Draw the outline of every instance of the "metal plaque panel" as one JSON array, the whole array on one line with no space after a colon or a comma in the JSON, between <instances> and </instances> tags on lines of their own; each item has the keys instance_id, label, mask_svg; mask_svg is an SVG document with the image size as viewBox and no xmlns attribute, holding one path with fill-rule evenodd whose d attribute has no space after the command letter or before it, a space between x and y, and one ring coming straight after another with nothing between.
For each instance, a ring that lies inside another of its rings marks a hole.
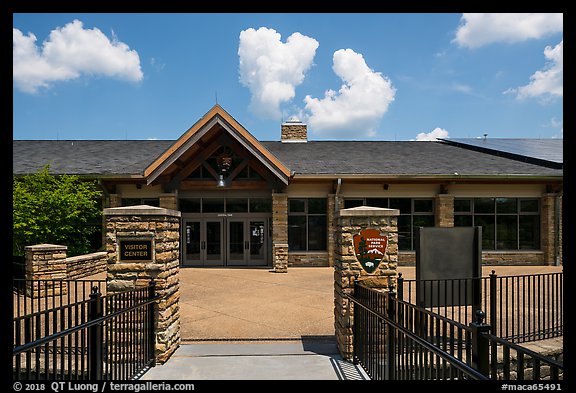
<instances>
[{"instance_id":1,"label":"metal plaque panel","mask_svg":"<svg viewBox=\"0 0 576 393\"><path fill-rule=\"evenodd\" d=\"M416 261L416 297L418 305L424 307L435 307L465 305L479 306L481 300L480 287L481 267L481 227L455 227L451 228L423 227L417 228L415 241Z\"/></svg>"}]
</instances>

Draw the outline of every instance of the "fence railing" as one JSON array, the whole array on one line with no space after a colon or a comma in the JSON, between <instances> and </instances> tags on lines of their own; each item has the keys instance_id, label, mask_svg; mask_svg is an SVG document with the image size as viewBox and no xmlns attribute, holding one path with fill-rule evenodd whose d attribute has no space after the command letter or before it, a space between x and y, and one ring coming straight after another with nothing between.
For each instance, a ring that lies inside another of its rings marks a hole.
<instances>
[{"instance_id":1,"label":"fence railing","mask_svg":"<svg viewBox=\"0 0 576 393\"><path fill-rule=\"evenodd\" d=\"M155 283L151 282L149 286L125 292L103 297L97 286L93 287L88 299L15 317L14 322L13 378L40 380L130 379L147 366L155 365L155 326L154 307L158 298L155 294Z\"/></svg>"},{"instance_id":2,"label":"fence railing","mask_svg":"<svg viewBox=\"0 0 576 393\"><path fill-rule=\"evenodd\" d=\"M16 279L13 280L13 307L14 317L22 316L36 313L43 310L53 309L88 300L94 286L104 295L106 294L106 279L100 279L58 280L38 280Z\"/></svg>"},{"instance_id":3,"label":"fence railing","mask_svg":"<svg viewBox=\"0 0 576 393\"><path fill-rule=\"evenodd\" d=\"M471 330L456 322L419 308L412 304L397 300L392 292L383 293L356 283L354 287L354 296L350 298L354 305L354 361L362 366L370 377L377 380L488 379L469 364L473 358L471 339Z\"/></svg>"},{"instance_id":4,"label":"fence railing","mask_svg":"<svg viewBox=\"0 0 576 393\"><path fill-rule=\"evenodd\" d=\"M487 310L487 322L491 327L491 331L499 337L518 343L563 336L563 272L553 273L506 276L497 276L493 270L489 276L478 278L426 280L404 279L400 273L398 279L398 298L425 308L466 325L473 321L476 310Z\"/></svg>"},{"instance_id":5,"label":"fence railing","mask_svg":"<svg viewBox=\"0 0 576 393\"><path fill-rule=\"evenodd\" d=\"M491 326L484 322L484 313L478 309L473 321L466 325L412 303L401 300L391 291L385 292L367 287L356 281L354 288L354 295L348 297L354 305L353 316L353 335L354 361L360 364L372 379L433 380L458 379L530 380L553 379L563 379L563 364L506 340L490 334Z\"/></svg>"}]
</instances>

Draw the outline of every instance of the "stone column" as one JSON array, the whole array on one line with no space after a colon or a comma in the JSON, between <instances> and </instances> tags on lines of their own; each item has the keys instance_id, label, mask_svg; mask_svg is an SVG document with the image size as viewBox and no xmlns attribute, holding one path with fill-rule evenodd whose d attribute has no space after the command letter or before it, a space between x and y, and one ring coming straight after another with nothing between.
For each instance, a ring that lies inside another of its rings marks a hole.
<instances>
[{"instance_id":1,"label":"stone column","mask_svg":"<svg viewBox=\"0 0 576 393\"><path fill-rule=\"evenodd\" d=\"M122 196L119 194L109 194L109 204L111 208L117 207L121 207L122 205Z\"/></svg>"},{"instance_id":2,"label":"stone column","mask_svg":"<svg viewBox=\"0 0 576 393\"><path fill-rule=\"evenodd\" d=\"M159 207L167 209L176 210L178 210L177 201L177 195L173 193L165 193L159 195Z\"/></svg>"},{"instance_id":3,"label":"stone column","mask_svg":"<svg viewBox=\"0 0 576 393\"><path fill-rule=\"evenodd\" d=\"M336 235L336 245L334 266L335 318L335 332L339 350L343 358L351 360L353 356L353 307L347 296L353 294L354 280L362 281L365 285L385 291L396 286L398 255L398 243L397 220L399 209L376 208L363 206L361 207L340 210L336 215L338 221ZM367 229L373 229L378 231L381 236L387 237L387 246L380 262L371 273L367 272L358 260L355 252L354 241L354 236Z\"/></svg>"},{"instance_id":4,"label":"stone column","mask_svg":"<svg viewBox=\"0 0 576 393\"><path fill-rule=\"evenodd\" d=\"M66 262L67 254L67 246L48 244L40 244L25 247L25 276L27 280L67 280L67 266ZM26 292L28 296L35 297L42 297L67 294L67 282L61 282L53 283L49 281L28 281L26 285Z\"/></svg>"},{"instance_id":5,"label":"stone column","mask_svg":"<svg viewBox=\"0 0 576 393\"><path fill-rule=\"evenodd\" d=\"M106 249L108 256L107 290L108 294L147 286L152 279L156 282L156 293L161 297L156 308L156 360L161 363L165 362L179 346L180 342L179 302L180 296L179 286L180 244L180 211L148 206L130 206L104 209L106 220ZM129 254L125 253L129 246L143 243L142 254ZM139 257L133 255L144 255Z\"/></svg>"},{"instance_id":6,"label":"stone column","mask_svg":"<svg viewBox=\"0 0 576 393\"><path fill-rule=\"evenodd\" d=\"M275 272L286 273L288 269L288 199L287 194L283 193L272 193L272 206L273 210L272 215L272 234L273 256L273 266Z\"/></svg>"},{"instance_id":7,"label":"stone column","mask_svg":"<svg viewBox=\"0 0 576 393\"><path fill-rule=\"evenodd\" d=\"M435 227L454 227L454 196L449 194L439 194L435 196Z\"/></svg>"},{"instance_id":8,"label":"stone column","mask_svg":"<svg viewBox=\"0 0 576 393\"><path fill-rule=\"evenodd\" d=\"M541 237L541 249L543 253L543 261L545 265L554 265L556 256L555 253L555 248L557 240L556 235L556 199L559 194L551 193L542 194L541 201L541 227L540 231Z\"/></svg>"}]
</instances>

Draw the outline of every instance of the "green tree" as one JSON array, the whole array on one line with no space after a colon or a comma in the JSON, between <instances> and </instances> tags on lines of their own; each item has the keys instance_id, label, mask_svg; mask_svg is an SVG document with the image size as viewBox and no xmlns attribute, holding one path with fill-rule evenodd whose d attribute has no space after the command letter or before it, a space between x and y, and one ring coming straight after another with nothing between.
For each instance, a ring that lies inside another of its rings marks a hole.
<instances>
[{"instance_id":1,"label":"green tree","mask_svg":"<svg viewBox=\"0 0 576 393\"><path fill-rule=\"evenodd\" d=\"M100 225L93 225L101 222L101 211L100 202L102 193L98 188L96 181L81 180L78 176L70 175L55 176L49 173L49 164L36 173L19 177L14 177L13 184L13 255L23 255L25 246L46 243L67 245L69 256L84 254L95 250L90 250L90 237L101 230Z\"/></svg>"}]
</instances>

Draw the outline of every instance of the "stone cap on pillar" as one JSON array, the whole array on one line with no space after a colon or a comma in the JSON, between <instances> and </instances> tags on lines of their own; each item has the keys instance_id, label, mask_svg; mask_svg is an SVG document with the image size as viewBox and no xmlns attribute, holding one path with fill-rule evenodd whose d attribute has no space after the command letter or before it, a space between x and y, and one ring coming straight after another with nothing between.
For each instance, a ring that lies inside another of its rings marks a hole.
<instances>
[{"instance_id":1,"label":"stone cap on pillar","mask_svg":"<svg viewBox=\"0 0 576 393\"><path fill-rule=\"evenodd\" d=\"M147 205L136 205L132 206L109 208L105 208L103 212L105 216L127 216L125 215L134 216L166 216L181 217L181 212L176 210L169 209L163 208Z\"/></svg>"},{"instance_id":2,"label":"stone cap on pillar","mask_svg":"<svg viewBox=\"0 0 576 393\"><path fill-rule=\"evenodd\" d=\"M67 246L62 245L48 244L39 244L35 245L25 246L25 250L36 251L54 251L67 250Z\"/></svg>"},{"instance_id":3,"label":"stone cap on pillar","mask_svg":"<svg viewBox=\"0 0 576 393\"><path fill-rule=\"evenodd\" d=\"M387 216L399 216L400 214L399 209L395 209L383 208L367 206L361 206L357 207L339 210L336 214L337 217L348 217L363 216L361 217L369 216L373 217L374 216L382 217Z\"/></svg>"}]
</instances>

